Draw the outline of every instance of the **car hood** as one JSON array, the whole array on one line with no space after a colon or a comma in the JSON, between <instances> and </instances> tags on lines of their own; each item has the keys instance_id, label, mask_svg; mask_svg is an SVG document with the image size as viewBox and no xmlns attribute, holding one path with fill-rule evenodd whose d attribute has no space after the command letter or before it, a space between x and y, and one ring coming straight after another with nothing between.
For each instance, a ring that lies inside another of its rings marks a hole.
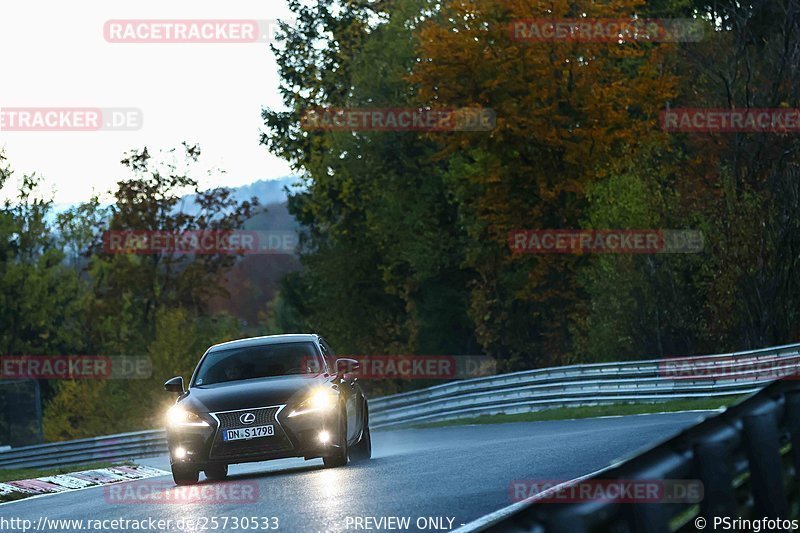
<instances>
[{"instance_id":1,"label":"car hood","mask_svg":"<svg viewBox=\"0 0 800 533\"><path fill-rule=\"evenodd\" d=\"M307 397L311 389L320 386L331 386L332 377L324 375L312 376L308 374L298 376L285 376L246 380L191 387L178 403L193 411L200 413L227 411L277 405L298 403Z\"/></svg>"}]
</instances>

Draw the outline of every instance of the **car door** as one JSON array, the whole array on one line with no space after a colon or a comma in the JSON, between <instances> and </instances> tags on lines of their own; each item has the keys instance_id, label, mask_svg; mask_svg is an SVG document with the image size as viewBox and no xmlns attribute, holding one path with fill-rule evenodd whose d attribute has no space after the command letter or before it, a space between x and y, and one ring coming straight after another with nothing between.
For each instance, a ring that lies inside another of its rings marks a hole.
<instances>
[{"instance_id":1,"label":"car door","mask_svg":"<svg viewBox=\"0 0 800 533\"><path fill-rule=\"evenodd\" d=\"M347 440L351 442L358 437L362 426L362 405L360 401L361 395L359 393L360 387L357 383L357 378L350 374L345 374L345 378L340 385L342 391L345 395L346 402L348 435ZM320 338L320 346L327 361L333 361L333 372L336 372L335 364L336 354L324 338Z\"/></svg>"}]
</instances>

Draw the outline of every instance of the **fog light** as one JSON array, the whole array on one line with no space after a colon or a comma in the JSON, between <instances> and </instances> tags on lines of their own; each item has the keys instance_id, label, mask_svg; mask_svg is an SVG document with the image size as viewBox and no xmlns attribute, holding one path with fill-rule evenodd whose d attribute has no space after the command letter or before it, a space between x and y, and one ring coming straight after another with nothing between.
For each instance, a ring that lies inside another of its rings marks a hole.
<instances>
[{"instance_id":1,"label":"fog light","mask_svg":"<svg viewBox=\"0 0 800 533\"><path fill-rule=\"evenodd\" d=\"M320 442L324 444L328 443L330 440L330 435L328 431L323 430L319 433L318 437Z\"/></svg>"},{"instance_id":2,"label":"fog light","mask_svg":"<svg viewBox=\"0 0 800 533\"><path fill-rule=\"evenodd\" d=\"M182 447L176 447L173 452L173 456L177 459L183 459L186 457L187 453L186 449Z\"/></svg>"}]
</instances>

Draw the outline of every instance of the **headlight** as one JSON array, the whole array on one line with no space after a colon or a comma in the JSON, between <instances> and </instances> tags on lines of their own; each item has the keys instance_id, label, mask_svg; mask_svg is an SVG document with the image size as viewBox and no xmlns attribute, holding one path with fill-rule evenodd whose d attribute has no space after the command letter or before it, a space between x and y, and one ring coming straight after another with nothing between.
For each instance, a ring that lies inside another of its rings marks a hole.
<instances>
[{"instance_id":1,"label":"headlight","mask_svg":"<svg viewBox=\"0 0 800 533\"><path fill-rule=\"evenodd\" d=\"M173 427L184 426L205 427L210 425L207 422L203 420L197 415L187 410L180 405L176 405L167 410L167 425Z\"/></svg>"},{"instance_id":2,"label":"headlight","mask_svg":"<svg viewBox=\"0 0 800 533\"><path fill-rule=\"evenodd\" d=\"M308 413L330 411L336 404L336 395L328 389L321 388L313 390L309 397L297 406L288 416L291 417Z\"/></svg>"}]
</instances>

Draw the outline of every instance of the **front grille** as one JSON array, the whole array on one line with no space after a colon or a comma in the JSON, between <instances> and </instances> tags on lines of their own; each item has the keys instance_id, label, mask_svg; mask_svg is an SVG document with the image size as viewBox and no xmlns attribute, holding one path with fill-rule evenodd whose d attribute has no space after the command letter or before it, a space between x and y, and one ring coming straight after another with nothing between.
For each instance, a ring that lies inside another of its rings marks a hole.
<instances>
[{"instance_id":1,"label":"front grille","mask_svg":"<svg viewBox=\"0 0 800 533\"><path fill-rule=\"evenodd\" d=\"M279 407L267 407L269 408L249 409L231 412L217 413L216 415L220 422L220 429L233 429L251 427L255 426L272 424L277 425L278 423L276 418ZM240 416L245 413L253 413L255 416L255 422L249 424L245 424L240 421Z\"/></svg>"},{"instance_id":2,"label":"front grille","mask_svg":"<svg viewBox=\"0 0 800 533\"><path fill-rule=\"evenodd\" d=\"M220 423L219 429L216 433L210 454L211 459L237 458L288 451L294 447L276 418L280 407L266 407L264 408L247 409L221 413L214 413ZM255 438L250 440L223 441L222 434L223 430L258 426L273 424L275 432L275 436ZM241 415L249 412L255 414L255 421L250 424L243 424L240 420Z\"/></svg>"}]
</instances>

